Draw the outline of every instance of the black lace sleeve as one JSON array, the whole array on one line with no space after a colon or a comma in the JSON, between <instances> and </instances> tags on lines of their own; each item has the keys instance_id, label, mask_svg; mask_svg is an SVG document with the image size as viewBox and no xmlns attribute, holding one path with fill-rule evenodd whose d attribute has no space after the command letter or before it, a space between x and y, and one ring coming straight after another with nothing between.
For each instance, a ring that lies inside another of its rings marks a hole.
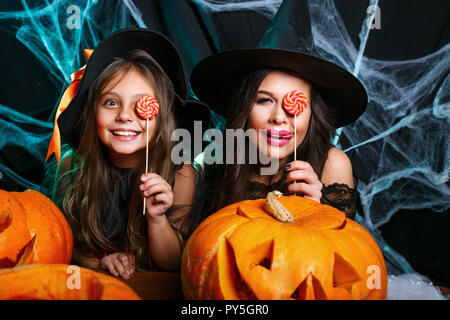
<instances>
[{"instance_id":1,"label":"black lace sleeve","mask_svg":"<svg viewBox=\"0 0 450 320\"><path fill-rule=\"evenodd\" d=\"M345 213L346 217L353 220L355 219L357 198L356 181L355 182L355 188L350 188L348 185L344 184L335 183L327 186L323 185L321 203L324 204L329 205Z\"/></svg>"}]
</instances>

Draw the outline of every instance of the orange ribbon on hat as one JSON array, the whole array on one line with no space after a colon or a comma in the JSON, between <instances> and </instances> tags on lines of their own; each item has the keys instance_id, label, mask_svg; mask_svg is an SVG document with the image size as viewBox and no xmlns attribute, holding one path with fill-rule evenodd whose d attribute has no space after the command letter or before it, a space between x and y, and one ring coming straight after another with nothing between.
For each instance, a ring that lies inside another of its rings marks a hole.
<instances>
[{"instance_id":1,"label":"orange ribbon on hat","mask_svg":"<svg viewBox=\"0 0 450 320\"><path fill-rule=\"evenodd\" d=\"M71 83L64 93L60 101L55 117L53 134L49 144L46 160L47 161L51 154L55 153L56 158L59 166L61 155L61 144L60 131L58 125L58 119L61 114L68 106L75 96L78 90L83 74L84 74L85 66L70 75ZM90 60L89 59L94 49L85 49L86 60Z\"/></svg>"}]
</instances>

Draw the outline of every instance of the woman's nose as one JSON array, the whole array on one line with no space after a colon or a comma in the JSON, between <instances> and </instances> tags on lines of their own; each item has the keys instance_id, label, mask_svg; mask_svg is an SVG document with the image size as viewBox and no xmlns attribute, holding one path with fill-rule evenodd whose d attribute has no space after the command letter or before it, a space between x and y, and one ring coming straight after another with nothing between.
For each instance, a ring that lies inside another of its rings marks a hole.
<instances>
[{"instance_id":1,"label":"woman's nose","mask_svg":"<svg viewBox=\"0 0 450 320\"><path fill-rule=\"evenodd\" d=\"M288 121L287 115L281 103L273 105L273 106L271 114L269 121L276 124L280 124L287 123Z\"/></svg>"}]
</instances>

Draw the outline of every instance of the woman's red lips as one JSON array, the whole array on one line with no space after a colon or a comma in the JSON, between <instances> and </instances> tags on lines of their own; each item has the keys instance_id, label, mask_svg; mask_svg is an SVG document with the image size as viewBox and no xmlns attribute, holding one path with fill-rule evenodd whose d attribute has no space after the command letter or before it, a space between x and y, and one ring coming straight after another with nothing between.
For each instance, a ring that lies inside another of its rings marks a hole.
<instances>
[{"instance_id":1,"label":"woman's red lips","mask_svg":"<svg viewBox=\"0 0 450 320\"><path fill-rule=\"evenodd\" d=\"M283 130L279 130L267 129L266 134L267 140L270 145L281 146L283 146L287 144L294 135L291 132Z\"/></svg>"},{"instance_id":2,"label":"woman's red lips","mask_svg":"<svg viewBox=\"0 0 450 320\"><path fill-rule=\"evenodd\" d=\"M289 139L293 137L293 133L290 132L285 130L280 130L268 129L267 131L267 135L270 136L278 137L284 139Z\"/></svg>"}]
</instances>

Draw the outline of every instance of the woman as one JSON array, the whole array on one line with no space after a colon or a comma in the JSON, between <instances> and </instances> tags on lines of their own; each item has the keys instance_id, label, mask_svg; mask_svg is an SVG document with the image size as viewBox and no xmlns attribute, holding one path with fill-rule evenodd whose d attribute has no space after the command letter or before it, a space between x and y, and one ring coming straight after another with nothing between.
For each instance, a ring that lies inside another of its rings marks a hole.
<instances>
[{"instance_id":1,"label":"woman","mask_svg":"<svg viewBox=\"0 0 450 320\"><path fill-rule=\"evenodd\" d=\"M268 157L279 162L279 170L273 175L261 175L262 163L229 164L205 168L205 184L203 194L198 200L192 229L208 215L231 203L247 199L265 198L267 192L277 189L286 194L294 194L310 198L333 206L345 212L348 217L354 218L355 213L356 195L354 179L351 163L346 154L332 145L331 140L336 129L355 121L365 110L367 103L367 94L361 83L347 71L327 61L305 54L286 50L255 48L256 49L237 50L215 55L201 61L194 69L191 76L191 85L198 98L209 105L213 110L227 118L226 129L256 130L256 135L250 143ZM284 97L295 89L306 95L307 105L303 112L296 116L289 114L283 104ZM224 148L224 159L229 152L236 154L249 151L248 146L246 150L230 150Z\"/></svg>"}]
</instances>

